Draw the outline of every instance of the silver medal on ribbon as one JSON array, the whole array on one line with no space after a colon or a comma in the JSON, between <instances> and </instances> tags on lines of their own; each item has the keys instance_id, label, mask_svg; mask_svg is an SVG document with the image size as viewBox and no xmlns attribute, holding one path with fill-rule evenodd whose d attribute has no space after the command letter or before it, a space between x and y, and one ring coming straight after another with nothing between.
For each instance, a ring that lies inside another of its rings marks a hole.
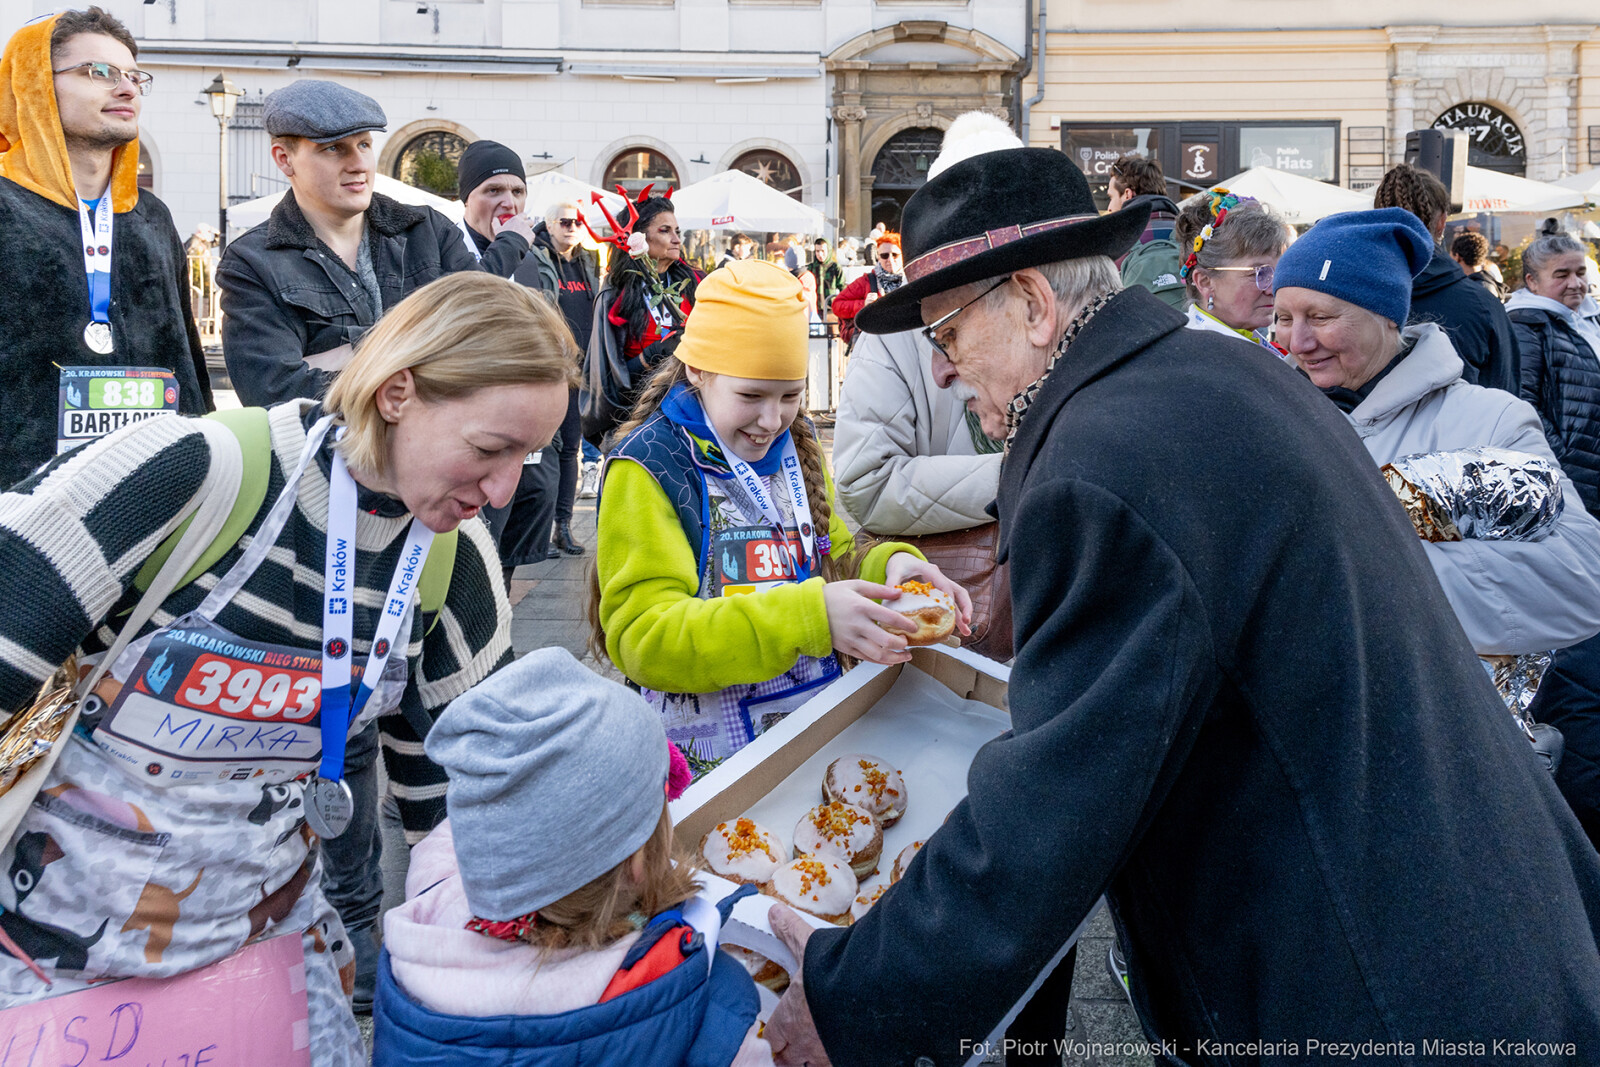
<instances>
[{"instance_id":1,"label":"silver medal on ribbon","mask_svg":"<svg viewBox=\"0 0 1600 1067\"><path fill-rule=\"evenodd\" d=\"M114 349L113 337L109 323L96 321L91 321L85 328L83 336L86 346L95 353L102 355L110 354Z\"/></svg>"},{"instance_id":2,"label":"silver medal on ribbon","mask_svg":"<svg viewBox=\"0 0 1600 1067\"><path fill-rule=\"evenodd\" d=\"M306 806L305 820L317 837L331 839L339 836L348 828L354 813L353 797L347 783L343 780L334 780L318 777L309 782L305 791Z\"/></svg>"}]
</instances>

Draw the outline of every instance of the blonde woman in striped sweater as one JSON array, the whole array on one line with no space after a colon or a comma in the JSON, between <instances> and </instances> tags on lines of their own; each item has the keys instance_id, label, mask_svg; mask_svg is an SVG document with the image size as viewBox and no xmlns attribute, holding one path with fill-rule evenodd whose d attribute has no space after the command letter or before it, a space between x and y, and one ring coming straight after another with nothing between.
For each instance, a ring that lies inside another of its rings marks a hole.
<instances>
[{"instance_id":1,"label":"blonde woman in striped sweater","mask_svg":"<svg viewBox=\"0 0 1600 1067\"><path fill-rule=\"evenodd\" d=\"M423 756L419 735L447 703L510 659L509 610L493 545L477 512L510 499L526 453L546 446L564 415L577 352L559 313L523 286L475 272L436 280L397 306L369 334L323 404L303 399L269 409L270 471L265 498L242 536L197 578L171 595L100 687L0 860L11 875L0 887L0 1009L120 976L164 978L208 967L261 936L302 934L313 1064L366 1062L348 1001L353 970L349 938L319 887L317 836L334 837L349 824L350 793L343 781L343 741L379 715L388 769L410 840L421 838L444 815L445 774ZM7 713L24 707L57 664L107 649L138 595L134 577L204 482L213 454L198 422L170 415L136 424L54 461L0 497L0 694ZM423 610L414 596L427 555L454 549L453 570L437 610Z\"/></svg>"}]
</instances>

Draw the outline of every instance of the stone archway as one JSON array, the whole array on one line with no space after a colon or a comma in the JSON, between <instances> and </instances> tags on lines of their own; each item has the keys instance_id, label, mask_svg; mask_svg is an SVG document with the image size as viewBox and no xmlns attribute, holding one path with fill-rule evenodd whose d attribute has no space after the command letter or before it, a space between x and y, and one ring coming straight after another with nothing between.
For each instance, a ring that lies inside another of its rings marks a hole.
<instances>
[{"instance_id":1,"label":"stone archway","mask_svg":"<svg viewBox=\"0 0 1600 1067\"><path fill-rule=\"evenodd\" d=\"M959 113L985 109L1009 121L1009 106L1021 57L987 34L930 20L904 21L863 34L843 44L826 58L825 65L832 79L832 116L837 124L839 205L844 234L863 234L870 228L874 160L893 137L913 128L946 129Z\"/></svg>"},{"instance_id":2,"label":"stone archway","mask_svg":"<svg viewBox=\"0 0 1600 1067\"><path fill-rule=\"evenodd\" d=\"M405 124L389 135L380 150L377 165L378 173L396 177L395 169L402 151L421 135L431 132L451 133L469 144L479 139L477 135L464 125L452 121L440 119L422 119Z\"/></svg>"}]
</instances>

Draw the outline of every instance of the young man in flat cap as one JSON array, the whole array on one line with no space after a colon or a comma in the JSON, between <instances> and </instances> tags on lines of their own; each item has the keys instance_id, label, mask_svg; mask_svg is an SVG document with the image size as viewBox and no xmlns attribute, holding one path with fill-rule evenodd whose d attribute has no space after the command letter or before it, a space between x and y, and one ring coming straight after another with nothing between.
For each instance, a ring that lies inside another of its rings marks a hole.
<instances>
[{"instance_id":1,"label":"young man in flat cap","mask_svg":"<svg viewBox=\"0 0 1600 1067\"><path fill-rule=\"evenodd\" d=\"M1485 674L1411 525L1349 421L1297 371L1261 348L1184 328L1184 317L1139 285L1122 290L1114 262L1144 231L1146 207L1098 215L1084 176L1056 149L1021 148L974 155L928 180L904 209L905 284L858 313L864 332L926 328L940 378L961 380L987 433L1007 446L998 489L999 560L1010 561L1016 655L1010 681L1010 729L976 753L962 799L891 890L853 927L817 931L775 907L773 925L803 963L765 1030L779 1064L945 1066L969 1060L1104 894L1126 946L1131 995L1161 1064L1312 1063L1337 1056L1416 1065L1455 1062L1469 1041L1475 1062L1594 1062L1600 1042L1600 859ZM1320 267L1358 286L1365 262Z\"/></svg>"},{"instance_id":2,"label":"young man in flat cap","mask_svg":"<svg viewBox=\"0 0 1600 1067\"><path fill-rule=\"evenodd\" d=\"M273 158L291 185L267 222L230 243L217 270L224 314L223 347L231 380L243 403L266 406L297 397L320 397L349 356L352 346L387 310L415 289L453 271L481 269L509 278L528 251L532 229L520 215L493 225L493 238L479 260L468 248L461 230L432 208L402 204L372 191L376 172L372 133L386 128L386 115L375 100L337 83L306 78L267 95L262 121L273 140Z\"/></svg>"},{"instance_id":3,"label":"young man in flat cap","mask_svg":"<svg viewBox=\"0 0 1600 1067\"><path fill-rule=\"evenodd\" d=\"M201 414L212 406L204 357L189 305L186 258L167 207L148 191L137 188L141 102L153 79L136 68L137 43L121 22L97 7L36 19L13 34L0 61L0 227L7 255L0 259L0 304L9 312L0 323L0 371L5 378L0 438L0 486L11 486L57 454L59 444L70 446L116 428L129 414L103 407L107 389L149 383L138 413L173 408L187 414Z\"/></svg>"}]
</instances>

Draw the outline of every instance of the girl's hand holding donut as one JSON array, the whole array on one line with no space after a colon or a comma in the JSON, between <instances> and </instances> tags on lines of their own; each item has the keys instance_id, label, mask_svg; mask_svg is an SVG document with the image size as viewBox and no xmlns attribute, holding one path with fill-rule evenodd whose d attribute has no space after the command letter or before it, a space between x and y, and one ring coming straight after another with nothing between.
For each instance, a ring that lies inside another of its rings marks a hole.
<instances>
[{"instance_id":1,"label":"girl's hand holding donut","mask_svg":"<svg viewBox=\"0 0 1600 1067\"><path fill-rule=\"evenodd\" d=\"M904 616L876 600L892 601L900 596L900 592L890 587L859 580L828 582L824 588L825 607L834 649L856 659L887 665L909 661L911 657L905 639L912 626Z\"/></svg>"},{"instance_id":2,"label":"girl's hand holding donut","mask_svg":"<svg viewBox=\"0 0 1600 1067\"><path fill-rule=\"evenodd\" d=\"M943 574L938 567L908 552L896 552L886 563L886 581L889 586L900 586L910 581L918 581L928 584L947 595L954 603L956 611L956 628L964 637L971 634L970 624L972 611L971 599L966 590Z\"/></svg>"}]
</instances>

